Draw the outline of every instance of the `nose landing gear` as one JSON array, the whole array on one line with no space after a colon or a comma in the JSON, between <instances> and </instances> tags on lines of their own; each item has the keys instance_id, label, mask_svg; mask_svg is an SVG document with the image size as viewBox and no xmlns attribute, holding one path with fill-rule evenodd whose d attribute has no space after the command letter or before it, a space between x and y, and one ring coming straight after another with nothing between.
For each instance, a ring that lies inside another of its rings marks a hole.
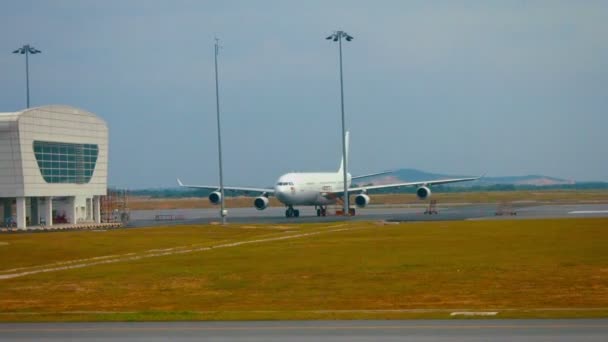
<instances>
[{"instance_id":1,"label":"nose landing gear","mask_svg":"<svg viewBox=\"0 0 608 342\"><path fill-rule=\"evenodd\" d=\"M325 206L319 206L321 207L316 207L316 212L318 217L322 216L326 216L327 212L327 207Z\"/></svg>"}]
</instances>

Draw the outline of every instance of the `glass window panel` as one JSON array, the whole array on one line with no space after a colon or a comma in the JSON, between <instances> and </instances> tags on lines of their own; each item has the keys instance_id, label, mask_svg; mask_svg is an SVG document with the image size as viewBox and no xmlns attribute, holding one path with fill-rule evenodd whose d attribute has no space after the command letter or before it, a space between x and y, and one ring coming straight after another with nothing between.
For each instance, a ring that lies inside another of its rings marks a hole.
<instances>
[{"instance_id":1,"label":"glass window panel","mask_svg":"<svg viewBox=\"0 0 608 342\"><path fill-rule=\"evenodd\" d=\"M39 169L46 182L51 183L88 183L92 176L98 157L99 149L97 145L91 144L77 144L39 141L34 141L33 146Z\"/></svg>"}]
</instances>

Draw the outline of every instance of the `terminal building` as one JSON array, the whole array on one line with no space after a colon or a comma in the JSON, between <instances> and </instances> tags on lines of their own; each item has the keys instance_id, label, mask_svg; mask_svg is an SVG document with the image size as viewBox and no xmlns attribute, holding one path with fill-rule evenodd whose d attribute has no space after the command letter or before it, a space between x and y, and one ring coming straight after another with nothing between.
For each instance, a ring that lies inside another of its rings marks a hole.
<instances>
[{"instance_id":1,"label":"terminal building","mask_svg":"<svg viewBox=\"0 0 608 342\"><path fill-rule=\"evenodd\" d=\"M100 214L100 197L106 195L107 187L108 143L108 129L105 121L92 113L69 106L59 105L50 105L8 113L0 113L0 216L3 226L14 226L23 229L29 226L51 226L55 224L99 223L101 219Z\"/></svg>"}]
</instances>

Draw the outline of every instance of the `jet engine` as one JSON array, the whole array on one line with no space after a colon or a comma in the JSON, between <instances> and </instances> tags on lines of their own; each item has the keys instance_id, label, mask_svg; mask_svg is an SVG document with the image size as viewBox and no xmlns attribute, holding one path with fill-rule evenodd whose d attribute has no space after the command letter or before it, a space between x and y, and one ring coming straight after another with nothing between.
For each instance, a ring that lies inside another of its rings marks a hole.
<instances>
[{"instance_id":1,"label":"jet engine","mask_svg":"<svg viewBox=\"0 0 608 342\"><path fill-rule=\"evenodd\" d=\"M260 196L260 197L255 198L254 203L254 207L258 210L263 210L267 208L269 203L269 202L268 198L264 196Z\"/></svg>"},{"instance_id":2,"label":"jet engine","mask_svg":"<svg viewBox=\"0 0 608 342\"><path fill-rule=\"evenodd\" d=\"M213 192L208 196L208 198L211 203L216 205L220 203L222 198L221 193L217 191Z\"/></svg>"},{"instance_id":3,"label":"jet engine","mask_svg":"<svg viewBox=\"0 0 608 342\"><path fill-rule=\"evenodd\" d=\"M426 186L421 186L416 190L416 194L419 199L422 200L423 200L431 196L431 189Z\"/></svg>"},{"instance_id":4,"label":"jet engine","mask_svg":"<svg viewBox=\"0 0 608 342\"><path fill-rule=\"evenodd\" d=\"M356 203L357 207L362 208L368 205L370 201L370 197L368 195L364 194L360 194L355 197L355 205Z\"/></svg>"}]
</instances>

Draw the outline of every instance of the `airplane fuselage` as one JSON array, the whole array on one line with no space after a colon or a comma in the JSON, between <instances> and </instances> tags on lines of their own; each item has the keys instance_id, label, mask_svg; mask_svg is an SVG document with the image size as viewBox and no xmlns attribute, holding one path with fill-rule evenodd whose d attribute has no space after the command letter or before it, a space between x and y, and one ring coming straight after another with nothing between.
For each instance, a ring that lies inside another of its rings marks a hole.
<instances>
[{"instance_id":1,"label":"airplane fuselage","mask_svg":"<svg viewBox=\"0 0 608 342\"><path fill-rule=\"evenodd\" d=\"M326 216L328 205L336 204L343 196L344 190L344 171L348 156L349 136L347 132L344 138L346 150L337 172L306 172L298 173L294 172L285 174L279 177L274 187L256 187L224 186L222 190L239 191L260 194L253 200L253 206L259 210L264 210L270 205L269 197L274 196L287 207L285 217L299 217L299 210L293 206L315 206L317 216ZM368 185L351 187L352 180L385 174L390 172L380 172L353 177L348 173L346 185L349 190L349 194L353 194L355 206L359 208L366 207L370 202L369 190L413 186L417 187L416 195L419 199L424 200L431 196L430 186L436 184L444 184L476 180L480 177L458 178L411 182L400 182L388 184ZM217 185L184 185L178 178L178 185L185 187L206 189L212 191L209 196L209 201L214 204L222 204L224 193ZM348 215L355 215L355 210L349 204Z\"/></svg>"},{"instance_id":2,"label":"airplane fuselage","mask_svg":"<svg viewBox=\"0 0 608 342\"><path fill-rule=\"evenodd\" d=\"M299 205L306 205L323 206L335 204L337 200L336 194L344 192L343 174L338 172L320 172L318 173L288 173L281 176L277 181L274 188L275 192L274 195L280 202L288 206ZM347 179L347 186L350 187L352 175L348 174Z\"/></svg>"}]
</instances>

